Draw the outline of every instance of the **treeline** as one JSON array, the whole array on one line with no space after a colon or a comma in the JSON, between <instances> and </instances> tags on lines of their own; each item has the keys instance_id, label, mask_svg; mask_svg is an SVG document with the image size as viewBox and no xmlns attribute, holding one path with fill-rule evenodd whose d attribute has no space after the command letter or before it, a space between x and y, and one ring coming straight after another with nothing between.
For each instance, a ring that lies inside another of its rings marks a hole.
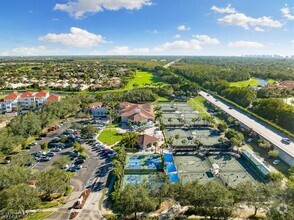
<instances>
[{"instance_id":1,"label":"treeline","mask_svg":"<svg viewBox=\"0 0 294 220\"><path fill-rule=\"evenodd\" d=\"M250 87L230 87L229 82L225 81L226 80L222 80L220 81L212 82L208 82L204 83L203 87L212 91L216 92L220 95L244 107L247 107L252 104L252 102L256 100L256 95L257 97L256 91L254 88Z\"/></svg>"},{"instance_id":2,"label":"treeline","mask_svg":"<svg viewBox=\"0 0 294 220\"><path fill-rule=\"evenodd\" d=\"M257 77L265 79L286 80L294 80L294 59L274 58L267 58L233 57L188 57L181 60L178 68L176 64L174 67L180 69L187 65L194 65L193 72L202 74L209 81L209 74L217 76L219 79L223 79L229 81L239 81L249 79L250 75L251 76Z\"/></svg>"},{"instance_id":3,"label":"treeline","mask_svg":"<svg viewBox=\"0 0 294 220\"><path fill-rule=\"evenodd\" d=\"M196 83L186 79L186 78L180 75L178 75L172 72L170 69L159 66L158 66L154 68L153 72L158 75L161 79L163 81L166 83L170 84L173 91L176 96L182 96L180 95L189 96L197 95L197 94L200 89L199 85Z\"/></svg>"},{"instance_id":4,"label":"treeline","mask_svg":"<svg viewBox=\"0 0 294 220\"><path fill-rule=\"evenodd\" d=\"M177 63L171 67L173 71L177 74L181 75L194 82L196 82L200 84L201 85L205 83L206 82L213 82L221 80L226 80L230 82L240 81L247 80L250 78L250 74L247 72L237 71L233 69L229 68L222 67L214 65L204 64L189 64Z\"/></svg>"},{"instance_id":5,"label":"treeline","mask_svg":"<svg viewBox=\"0 0 294 220\"><path fill-rule=\"evenodd\" d=\"M148 181L141 184L127 185L122 189L117 189L112 193L113 205L113 209L120 214L116 219L129 219L133 216L137 217L137 213L146 214L159 208L163 201L174 201L178 203L182 206L189 206L188 210L184 214L185 216L194 215L199 215L211 219L228 219L233 216L233 212L241 205L247 205L253 207L251 218L257 217L258 211L260 209L266 210L266 219L278 219L285 220L294 218L294 188L292 182L288 182L288 186L281 189L279 184L272 182L268 184L256 183L248 182L239 184L236 188L229 188L212 181L206 184L201 184L196 181L183 184L182 183L170 184L164 175L158 174L154 174ZM174 219L176 216L171 215L166 218ZM287 207L287 209L280 211L281 207ZM143 217L139 219L145 219Z\"/></svg>"},{"instance_id":6,"label":"treeline","mask_svg":"<svg viewBox=\"0 0 294 220\"><path fill-rule=\"evenodd\" d=\"M294 132L294 107L283 102L283 100L274 98L271 98L267 99L262 99L254 103L252 108L251 110L255 113L271 121L288 130L292 132Z\"/></svg>"}]
</instances>

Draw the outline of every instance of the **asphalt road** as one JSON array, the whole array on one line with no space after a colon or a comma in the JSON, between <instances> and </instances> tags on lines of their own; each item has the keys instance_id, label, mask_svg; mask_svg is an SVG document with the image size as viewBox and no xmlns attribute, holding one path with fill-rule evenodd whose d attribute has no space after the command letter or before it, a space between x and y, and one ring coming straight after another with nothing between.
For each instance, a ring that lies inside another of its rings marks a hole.
<instances>
[{"instance_id":1,"label":"asphalt road","mask_svg":"<svg viewBox=\"0 0 294 220\"><path fill-rule=\"evenodd\" d=\"M285 152L292 157L292 161L289 161L291 165L294 165L294 143L286 144L280 141L286 136L284 136L279 132L272 128L268 125L266 125L258 121L258 120L251 116L246 115L238 110L234 109L235 108L230 109L230 106L226 104L209 94L203 91L202 91L198 93L204 98L215 105L220 108L227 113L238 120L245 125L253 130L261 136L270 142L278 148Z\"/></svg>"}]
</instances>

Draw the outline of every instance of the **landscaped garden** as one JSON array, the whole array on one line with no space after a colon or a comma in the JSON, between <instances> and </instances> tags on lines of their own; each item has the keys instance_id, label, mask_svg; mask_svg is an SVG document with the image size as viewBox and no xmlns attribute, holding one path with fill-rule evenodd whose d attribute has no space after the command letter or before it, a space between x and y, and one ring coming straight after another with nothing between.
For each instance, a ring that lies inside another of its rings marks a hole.
<instances>
[{"instance_id":1,"label":"landscaped garden","mask_svg":"<svg viewBox=\"0 0 294 220\"><path fill-rule=\"evenodd\" d=\"M108 125L103 130L98 137L98 140L102 142L107 145L112 145L118 142L122 139L123 135L123 134L118 131L117 126L113 125Z\"/></svg>"}]
</instances>

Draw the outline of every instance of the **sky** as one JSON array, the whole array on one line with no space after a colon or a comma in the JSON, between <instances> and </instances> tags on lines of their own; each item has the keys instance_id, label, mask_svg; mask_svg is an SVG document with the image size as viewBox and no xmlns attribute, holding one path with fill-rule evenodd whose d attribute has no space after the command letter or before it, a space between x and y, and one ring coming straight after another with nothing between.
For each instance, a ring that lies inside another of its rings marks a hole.
<instances>
[{"instance_id":1,"label":"sky","mask_svg":"<svg viewBox=\"0 0 294 220\"><path fill-rule=\"evenodd\" d=\"M198 56L263 55L294 55L294 0L159 0L0 0L0 56L28 56L51 55L193 55Z\"/></svg>"}]
</instances>

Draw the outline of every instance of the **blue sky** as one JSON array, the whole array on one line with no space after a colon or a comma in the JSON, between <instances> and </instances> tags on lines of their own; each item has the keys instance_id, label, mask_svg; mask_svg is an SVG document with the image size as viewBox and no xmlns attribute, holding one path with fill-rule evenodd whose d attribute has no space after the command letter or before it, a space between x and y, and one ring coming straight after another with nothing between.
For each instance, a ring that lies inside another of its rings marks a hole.
<instances>
[{"instance_id":1,"label":"blue sky","mask_svg":"<svg viewBox=\"0 0 294 220\"><path fill-rule=\"evenodd\" d=\"M290 55L294 54L294 0L284 0L201 0L1 0L0 15L0 56L15 55L25 56L30 55L234 55L257 54L271 54Z\"/></svg>"}]
</instances>

